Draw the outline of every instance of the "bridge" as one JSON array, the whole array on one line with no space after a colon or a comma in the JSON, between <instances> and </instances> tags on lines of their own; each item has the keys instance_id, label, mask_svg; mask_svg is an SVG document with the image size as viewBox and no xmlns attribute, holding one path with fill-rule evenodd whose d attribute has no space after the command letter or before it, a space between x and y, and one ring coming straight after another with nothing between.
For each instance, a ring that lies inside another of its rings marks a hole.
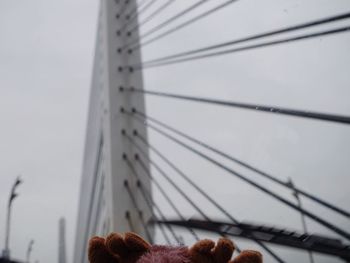
<instances>
[{"instance_id":1,"label":"bridge","mask_svg":"<svg viewBox=\"0 0 350 263\"><path fill-rule=\"evenodd\" d=\"M192 80L189 86L180 89L155 89L144 83L154 83L157 74L163 74L162 69L172 70L173 65L181 65L180 70L176 70L173 79L181 79L181 75L199 63L225 57L230 58L258 50L297 45L297 51L302 53L300 43L322 39L340 38L350 33L350 10L345 10L341 13L332 13L264 31L231 37L222 42L192 47L185 39L178 42L180 52L167 53L167 48L157 48L154 57L143 59L143 50L168 37L174 37L180 32L198 26L204 20L217 18L243 1L232 0L220 1L201 0L188 2L182 6L175 0L101 0L90 101L76 240L74 262L87 263L86 250L87 240L94 235L105 235L113 231L121 232L134 231L145 237L152 243L187 244L204 237L233 236L238 253L247 246L263 252L266 262L291 262L289 251L303 250L305 262L317 262L314 256L327 255L333 260L350 262L350 232L345 227L350 217L349 210L316 193L312 187L304 187L295 181L295 174L290 167L275 174L246 158L244 143L234 143L242 147L223 147L231 142L228 136L240 141L235 134L251 133L252 130L240 131L240 122L233 125L236 130L225 131L225 124L249 119L261 126L253 126L257 135L264 122L271 123L271 119L281 125L306 125L311 138L318 133L324 136L323 130L336 129L349 133L350 116L327 111L307 110L290 106L280 106L244 100L226 95L221 87L213 87L215 96L204 96L208 93L199 87L194 87L196 79ZM186 127L179 127L168 121L173 118L183 119L194 110L198 118L186 122ZM224 141L224 145L219 146L205 137L207 129L216 129L217 141ZM211 80L212 85L219 86L227 68L213 67L219 78ZM162 103L164 119L159 119L151 110L154 103ZM214 113L205 117L203 113L205 107L214 109ZM334 222L327 214L340 218L344 225ZM322 229L322 234L309 232L308 228ZM316 185L320 179L315 175L309 185ZM227 21L219 30L226 31L231 22ZM151 80L147 80L147 71L159 72L153 74ZM175 88L178 84L170 82L165 84ZM203 134L189 132L202 130ZM206 127L201 122L207 118Z\"/></svg>"}]
</instances>

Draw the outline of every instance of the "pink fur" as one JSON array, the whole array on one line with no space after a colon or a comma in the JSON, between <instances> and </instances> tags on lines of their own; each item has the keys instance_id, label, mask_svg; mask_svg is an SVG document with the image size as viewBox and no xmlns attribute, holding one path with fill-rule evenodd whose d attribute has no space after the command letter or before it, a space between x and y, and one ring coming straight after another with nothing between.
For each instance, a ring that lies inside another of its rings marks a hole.
<instances>
[{"instance_id":1,"label":"pink fur","mask_svg":"<svg viewBox=\"0 0 350 263\"><path fill-rule=\"evenodd\" d=\"M156 245L152 247L150 251L141 257L137 262L138 263L190 263L188 249L187 247L180 247L162 246L158 246Z\"/></svg>"}]
</instances>

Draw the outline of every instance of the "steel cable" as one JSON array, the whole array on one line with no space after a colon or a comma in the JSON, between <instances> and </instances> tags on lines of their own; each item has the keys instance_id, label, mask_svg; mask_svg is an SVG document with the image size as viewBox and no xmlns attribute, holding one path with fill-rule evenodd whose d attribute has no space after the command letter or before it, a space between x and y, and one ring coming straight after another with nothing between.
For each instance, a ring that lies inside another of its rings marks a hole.
<instances>
[{"instance_id":1,"label":"steel cable","mask_svg":"<svg viewBox=\"0 0 350 263\"><path fill-rule=\"evenodd\" d=\"M194 4L178 13L165 21L162 23L152 28L148 31L141 35L140 38L144 38L156 32L169 24L185 15L210 0L200 0ZM135 40L128 43L124 46L121 48L124 49L137 43L138 41L139 40Z\"/></svg>"},{"instance_id":2,"label":"steel cable","mask_svg":"<svg viewBox=\"0 0 350 263\"><path fill-rule=\"evenodd\" d=\"M252 171L278 184L286 187L293 191L318 203L346 217L350 218L350 213L341 208L337 207L336 206L325 201L316 196L301 189L295 186L292 186L290 182L285 182L267 173L228 154L213 147L182 132L154 118L144 114L134 109L133 112L146 120L152 121L152 122L157 124L166 129L171 131L180 136L187 139L192 142L209 150L219 155Z\"/></svg>"},{"instance_id":3,"label":"steel cable","mask_svg":"<svg viewBox=\"0 0 350 263\"><path fill-rule=\"evenodd\" d=\"M132 174L136 177L137 181L137 187L140 182L142 185L142 181L141 183L140 178L137 173L135 169L135 168L125 154L123 159L126 161L126 162L129 168L132 172ZM160 229L166 241L169 245L171 244L170 240L164 229L164 226L159 224ZM150 210L152 214L152 217L157 220L157 218L153 211L152 207L149 207ZM147 202L146 199L145 201ZM148 202L147 205L148 207Z\"/></svg>"},{"instance_id":4,"label":"steel cable","mask_svg":"<svg viewBox=\"0 0 350 263\"><path fill-rule=\"evenodd\" d=\"M179 216L180 219L185 220L185 218L166 192L156 179L152 176L148 170L143 167L142 167L145 173L149 179L153 182L160 192L170 205L178 216ZM130 160L126 158L127 159L125 159L129 167L132 171L132 172L139 181L141 182L140 178ZM191 229L188 229L188 230L193 236L195 240L199 240L199 238L195 232ZM129 140L131 139L129 138L128 138Z\"/></svg>"},{"instance_id":5,"label":"steel cable","mask_svg":"<svg viewBox=\"0 0 350 263\"><path fill-rule=\"evenodd\" d=\"M324 113L310 111L306 111L287 108L277 107L255 104L251 104L231 101L212 99L201 97L188 96L176 94L147 90L132 88L128 89L125 89L131 92L136 92L158 96L184 100L217 105L239 108L250 110L259 111L273 114L286 115L292 116L319 120L339 123L346 124L350 124L350 117L348 116L339 115Z\"/></svg>"},{"instance_id":6,"label":"steel cable","mask_svg":"<svg viewBox=\"0 0 350 263\"><path fill-rule=\"evenodd\" d=\"M157 211L161 217L162 218L166 219L165 215L163 213L160 209L158 205L150 198L147 196L146 195L145 190L141 184L139 184L137 185L141 192L143 197L150 209L152 209L153 206ZM178 243L180 243L180 241L176 234L175 233L172 227L168 225L167 227L175 240Z\"/></svg>"},{"instance_id":7,"label":"steel cable","mask_svg":"<svg viewBox=\"0 0 350 263\"><path fill-rule=\"evenodd\" d=\"M135 31L141 27L143 26L150 21L173 3L175 3L176 0L169 0L166 2L157 9L147 17L130 29L129 32L131 32L131 33Z\"/></svg>"},{"instance_id":8,"label":"steel cable","mask_svg":"<svg viewBox=\"0 0 350 263\"><path fill-rule=\"evenodd\" d=\"M132 201L134 207L138 212L141 223L143 226L147 237L150 242L153 243L153 239L150 233L147 225L144 220L142 213L138 206L135 198L133 194L132 193L131 189L129 188L128 183L126 180L124 183L125 188L126 188L129 195Z\"/></svg>"},{"instance_id":9,"label":"steel cable","mask_svg":"<svg viewBox=\"0 0 350 263\"><path fill-rule=\"evenodd\" d=\"M179 192L204 218L208 221L212 221L183 191L181 189L160 167L145 154L140 146L133 140L129 137L131 142L147 160L150 164L152 164L161 175ZM263 243L252 236L252 240L256 242L259 245L273 257L276 261L281 263L285 262L267 246ZM237 220L227 213L226 215L229 215L229 218L238 224L238 220ZM142 166L146 167L144 163L139 158L137 159L141 162ZM240 250L237 245L236 248L239 252ZM221 233L218 233L222 236L226 236ZM213 199L210 200L213 201ZM203 190L202 193L204 192Z\"/></svg>"},{"instance_id":10,"label":"steel cable","mask_svg":"<svg viewBox=\"0 0 350 263\"><path fill-rule=\"evenodd\" d=\"M125 160L128 166L132 172L132 173L136 178L138 182L137 185L138 187L140 183L141 185L142 183L140 177L136 171L135 167L132 164L129 159L125 156L124 155L124 160ZM153 177L154 176L148 176L150 175L146 172L147 175L154 184L158 187L162 194L164 194L165 193L166 199L169 198L166 194L162 187L160 185ZM168 227L169 230L173 236L177 243L179 243L179 240L175 234L175 233L170 226L170 228ZM164 214L162 212L158 206L157 210L160 215L165 218ZM142 184L142 186L144 191L145 190L146 190L143 186ZM148 196L151 196L150 192L149 194L148 192ZM146 199L144 200L147 202L148 202Z\"/></svg>"},{"instance_id":11,"label":"steel cable","mask_svg":"<svg viewBox=\"0 0 350 263\"><path fill-rule=\"evenodd\" d=\"M138 9L135 10L137 11L128 14L127 17L127 22L122 26L121 30L125 30L127 27L133 23L135 19L152 6L157 0L151 0L150 2L138 11ZM131 33L130 30L129 33Z\"/></svg>"},{"instance_id":12,"label":"steel cable","mask_svg":"<svg viewBox=\"0 0 350 263\"><path fill-rule=\"evenodd\" d=\"M270 196L284 204L292 208L297 211L304 213L308 217L343 237L350 240L350 234L344 230L323 219L316 215L302 208L300 208L296 205L265 187L244 176L228 167L205 154L186 144L180 141L174 137L152 125L148 123L141 122L145 125L160 134L181 146L185 148L213 164L218 167L224 170L230 174L242 180Z\"/></svg>"},{"instance_id":13,"label":"steel cable","mask_svg":"<svg viewBox=\"0 0 350 263\"><path fill-rule=\"evenodd\" d=\"M138 70L147 68L151 68L168 65L180 63L202 59L240 52L254 49L266 47L288 43L308 39L325 36L328 36L341 33L345 33L350 31L350 26L342 27L330 30L322 31L310 34L301 35L296 37L286 38L284 39L267 42L256 44L238 48L231 49L209 53L199 55L170 60L164 60L161 58L156 60L162 60L161 62L147 61L141 64L135 65L130 65L136 70Z\"/></svg>"},{"instance_id":14,"label":"steel cable","mask_svg":"<svg viewBox=\"0 0 350 263\"><path fill-rule=\"evenodd\" d=\"M137 45L130 47L131 50L135 50L148 45L156 41L157 40L164 38L164 37L173 33L190 25L220 10L237 1L239 0L229 0L209 10L202 13L197 16L182 23L150 39L144 42L138 43Z\"/></svg>"},{"instance_id":15,"label":"steel cable","mask_svg":"<svg viewBox=\"0 0 350 263\"><path fill-rule=\"evenodd\" d=\"M187 51L159 58L144 62L144 64L149 63L156 63L170 60L188 56L206 52L232 46L243 43L268 37L286 33L317 26L335 22L350 18L350 12L342 14L320 19L284 28L266 32L253 35L233 40L226 42L205 47L197 49Z\"/></svg>"}]
</instances>

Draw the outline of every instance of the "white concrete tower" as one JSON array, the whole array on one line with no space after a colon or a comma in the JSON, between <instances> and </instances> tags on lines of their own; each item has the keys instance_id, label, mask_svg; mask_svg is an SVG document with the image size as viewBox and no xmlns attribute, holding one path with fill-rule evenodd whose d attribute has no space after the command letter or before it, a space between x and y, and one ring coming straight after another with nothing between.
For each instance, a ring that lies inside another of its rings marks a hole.
<instances>
[{"instance_id":1,"label":"white concrete tower","mask_svg":"<svg viewBox=\"0 0 350 263\"><path fill-rule=\"evenodd\" d=\"M142 178L142 182L146 189L151 192L151 183L142 171L136 164L134 158L136 151L122 133L124 129L129 135L135 130L146 139L147 137L146 128L141 124L128 115L119 111L122 107L128 111L134 106L140 111L145 111L144 98L140 93L120 91L120 87L127 88L132 87L143 88L142 71L130 70L129 65L140 63L142 55L137 51L130 53L125 50L118 52L119 48L131 41L138 41L138 31L134 31L132 35L128 35L126 30L121 30L127 21L127 15L136 8L136 0L100 0L100 8L90 97L88 118L80 193L80 199L74 253L74 263L87 263L87 243L89 238L94 235L105 235L111 231L123 232L132 230L147 238L144 227L129 195L124 185L125 180L129 181L129 186L146 222L151 218L151 212L146 203L137 189L135 177L123 158L124 153L133 164ZM130 215L131 222L126 218L126 214ZM138 22L138 17L133 21L133 25ZM148 148L143 150L148 154ZM149 229L152 236L153 230Z\"/></svg>"}]
</instances>

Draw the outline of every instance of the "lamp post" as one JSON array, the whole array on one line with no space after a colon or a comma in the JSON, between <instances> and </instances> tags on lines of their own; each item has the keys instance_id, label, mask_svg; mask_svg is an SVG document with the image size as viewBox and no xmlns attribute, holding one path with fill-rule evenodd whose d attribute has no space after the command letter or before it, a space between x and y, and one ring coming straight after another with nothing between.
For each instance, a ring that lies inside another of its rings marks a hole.
<instances>
[{"instance_id":1,"label":"lamp post","mask_svg":"<svg viewBox=\"0 0 350 263\"><path fill-rule=\"evenodd\" d=\"M30 240L27 251L26 258L26 263L29 263L30 261L30 256L34 242L34 240Z\"/></svg>"},{"instance_id":2,"label":"lamp post","mask_svg":"<svg viewBox=\"0 0 350 263\"><path fill-rule=\"evenodd\" d=\"M292 194L296 198L298 207L301 208L302 208L302 205L301 200L299 196L299 194L295 189L295 187L293 182L290 177L288 183L292 188L294 190ZM307 233L307 227L305 217L303 212L301 212L301 217L302 225L304 233ZM308 251L310 262L310 263L314 263L314 260L313 255L311 251Z\"/></svg>"},{"instance_id":3,"label":"lamp post","mask_svg":"<svg viewBox=\"0 0 350 263\"><path fill-rule=\"evenodd\" d=\"M22 180L18 177L17 177L12 187L8 203L7 210L6 230L5 239L5 247L3 251L3 258L8 259L10 258L9 242L10 232L10 227L11 209L12 203L13 201L18 195L15 191L18 185L22 183Z\"/></svg>"}]
</instances>

